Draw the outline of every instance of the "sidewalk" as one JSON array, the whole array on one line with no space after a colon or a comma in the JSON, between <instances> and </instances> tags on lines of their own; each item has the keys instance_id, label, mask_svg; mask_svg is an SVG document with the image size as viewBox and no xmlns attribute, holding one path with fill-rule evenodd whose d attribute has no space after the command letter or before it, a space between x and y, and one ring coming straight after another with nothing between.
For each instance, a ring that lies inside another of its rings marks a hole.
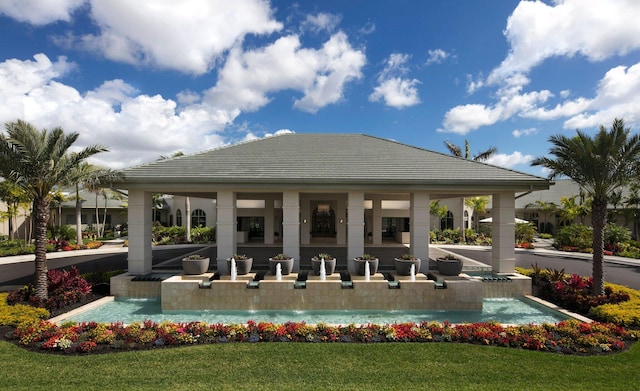
<instances>
[{"instance_id":1,"label":"sidewalk","mask_svg":"<svg viewBox=\"0 0 640 391\"><path fill-rule=\"evenodd\" d=\"M66 251L51 252L47 253L47 259L65 258L68 257L92 255L99 254L124 253L128 252L128 247L124 247L120 244L106 244L96 249L90 249ZM4 265L27 262L32 262L36 259L34 254L0 257L0 265ZM202 247L202 245L195 245L188 244L184 245L171 245L153 246L153 250L166 250L180 248L185 248L191 246L197 246Z\"/></svg>"},{"instance_id":2,"label":"sidewalk","mask_svg":"<svg viewBox=\"0 0 640 391\"><path fill-rule=\"evenodd\" d=\"M559 251L551 247L537 247L533 249L524 249L516 248L515 251L517 252L536 254L544 256L591 260L593 255L589 253L569 252ZM611 256L605 255L603 258L605 263L610 263L640 267L640 259L629 258L618 256ZM482 251L491 251L491 246L461 245L435 244L429 246L431 247L447 249L460 249Z\"/></svg>"}]
</instances>

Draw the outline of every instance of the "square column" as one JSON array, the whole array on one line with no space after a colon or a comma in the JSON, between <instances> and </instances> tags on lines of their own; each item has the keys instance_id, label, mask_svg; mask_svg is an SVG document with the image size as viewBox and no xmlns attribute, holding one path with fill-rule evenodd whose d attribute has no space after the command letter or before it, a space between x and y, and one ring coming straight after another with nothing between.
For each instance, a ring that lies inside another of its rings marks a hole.
<instances>
[{"instance_id":1,"label":"square column","mask_svg":"<svg viewBox=\"0 0 640 391\"><path fill-rule=\"evenodd\" d=\"M273 231L274 223L274 198L265 198L264 223L264 244L274 244L274 229Z\"/></svg>"},{"instance_id":2,"label":"square column","mask_svg":"<svg viewBox=\"0 0 640 391\"><path fill-rule=\"evenodd\" d=\"M500 192L492 195L492 212L493 218L492 231L492 255L491 264L494 272L503 273L513 273L515 269L515 197L513 192Z\"/></svg>"},{"instance_id":3,"label":"square column","mask_svg":"<svg viewBox=\"0 0 640 391\"><path fill-rule=\"evenodd\" d=\"M152 197L151 193L140 190L130 190L128 194L128 271L133 274L140 275L148 273L152 271Z\"/></svg>"},{"instance_id":4,"label":"square column","mask_svg":"<svg viewBox=\"0 0 640 391\"><path fill-rule=\"evenodd\" d=\"M411 193L410 200L410 244L412 254L422 260L420 272L427 274L429 270L429 253L430 223L430 194L425 192L417 192Z\"/></svg>"},{"instance_id":5,"label":"square column","mask_svg":"<svg viewBox=\"0 0 640 391\"><path fill-rule=\"evenodd\" d=\"M225 190L217 192L217 222L216 226L217 260L217 270L223 273L228 273L226 259L231 258L237 251L237 222L236 193L231 191Z\"/></svg>"},{"instance_id":6,"label":"square column","mask_svg":"<svg viewBox=\"0 0 640 391\"><path fill-rule=\"evenodd\" d=\"M347 240L348 244L347 255L348 272L355 273L355 267L354 258L361 256L364 252L364 192L351 191L348 193L347 206L348 215L347 226Z\"/></svg>"},{"instance_id":7,"label":"square column","mask_svg":"<svg viewBox=\"0 0 640 391\"><path fill-rule=\"evenodd\" d=\"M300 197L298 191L287 191L283 193L283 249L283 253L295 259L294 267L294 271L299 271L300 263Z\"/></svg>"},{"instance_id":8,"label":"square column","mask_svg":"<svg viewBox=\"0 0 640 391\"><path fill-rule=\"evenodd\" d=\"M372 242L374 245L378 245L382 244L382 200L379 198L373 198L372 203L373 203L372 218L373 220L372 225L373 229L372 236Z\"/></svg>"}]
</instances>

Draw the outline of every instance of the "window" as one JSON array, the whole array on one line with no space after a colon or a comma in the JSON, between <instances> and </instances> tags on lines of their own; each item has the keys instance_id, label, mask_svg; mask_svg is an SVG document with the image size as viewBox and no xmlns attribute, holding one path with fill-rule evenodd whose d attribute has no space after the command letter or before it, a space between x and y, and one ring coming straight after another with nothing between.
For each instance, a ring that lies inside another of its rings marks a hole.
<instances>
[{"instance_id":1,"label":"window","mask_svg":"<svg viewBox=\"0 0 640 391\"><path fill-rule=\"evenodd\" d=\"M182 213L180 209L177 209L176 212L176 225L178 226L182 226Z\"/></svg>"},{"instance_id":2,"label":"window","mask_svg":"<svg viewBox=\"0 0 640 391\"><path fill-rule=\"evenodd\" d=\"M447 213L446 217L442 218L441 221L441 230L449 229L453 229L453 215L451 211L447 211Z\"/></svg>"},{"instance_id":3,"label":"window","mask_svg":"<svg viewBox=\"0 0 640 391\"><path fill-rule=\"evenodd\" d=\"M206 214L203 210L199 209L195 209L191 214L191 226L194 227L202 226L202 227L206 226Z\"/></svg>"}]
</instances>

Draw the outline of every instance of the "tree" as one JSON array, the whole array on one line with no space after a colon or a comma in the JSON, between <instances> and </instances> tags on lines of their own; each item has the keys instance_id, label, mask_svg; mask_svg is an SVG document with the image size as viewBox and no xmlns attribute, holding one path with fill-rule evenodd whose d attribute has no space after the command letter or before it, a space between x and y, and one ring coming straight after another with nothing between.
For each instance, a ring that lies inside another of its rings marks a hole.
<instances>
[{"instance_id":1,"label":"tree","mask_svg":"<svg viewBox=\"0 0 640 391\"><path fill-rule=\"evenodd\" d=\"M476 161L485 161L497 152L497 147L490 147L484 151L479 153L472 157L471 156L469 141L465 139L465 150L463 156L461 147L457 146L449 141L445 141L445 145L449 151L451 155L464 158L469 159Z\"/></svg>"},{"instance_id":2,"label":"tree","mask_svg":"<svg viewBox=\"0 0 640 391\"><path fill-rule=\"evenodd\" d=\"M479 229L479 220L478 218L480 213L485 213L487 207L489 203L489 196L478 196L465 199L465 205L472 208L473 212L476 217L475 222L476 227L475 228L477 232Z\"/></svg>"},{"instance_id":3,"label":"tree","mask_svg":"<svg viewBox=\"0 0 640 391\"><path fill-rule=\"evenodd\" d=\"M593 254L593 295L604 294L604 272L603 268L604 230L607 220L607 207L610 194L628 184L639 173L640 143L640 137L636 135L630 136L630 128L625 128L623 119L615 119L609 131L603 125L593 138L578 129L575 136L554 135L549 138L549 142L553 145L548 153L556 158L546 157L540 157L533 160L532 165L548 168L551 172L550 179L565 175L573 180L592 198Z\"/></svg>"},{"instance_id":4,"label":"tree","mask_svg":"<svg viewBox=\"0 0 640 391\"><path fill-rule=\"evenodd\" d=\"M448 141L445 141L445 145L449 151L451 155L459 157L476 161L485 161L497 152L497 147L490 147L484 151L481 152L472 157L471 156L470 146L468 141L469 140L465 139L464 150L464 156L462 153L462 148ZM472 206L467 204L467 200L463 198L462 203L463 205ZM461 231L463 238L463 242L465 239L464 237L465 233L464 227ZM476 232L478 229L478 225L476 222ZM482 209L481 213L485 212ZM464 210L462 213L464 214Z\"/></svg>"},{"instance_id":5,"label":"tree","mask_svg":"<svg viewBox=\"0 0 640 391\"><path fill-rule=\"evenodd\" d=\"M432 200L430 203L430 214L434 217L434 229L439 229L440 225L441 219L447 216L448 208L446 205L440 205L440 200Z\"/></svg>"},{"instance_id":6,"label":"tree","mask_svg":"<svg viewBox=\"0 0 640 391\"><path fill-rule=\"evenodd\" d=\"M104 187L108 185L111 185L122 180L123 176L122 172L106 168L94 166L82 179L85 187L91 192L95 194L95 211L96 231L97 237L102 237L104 232L104 224L100 225L98 198L102 195L105 199L105 215L103 216L106 223L106 206L107 196Z\"/></svg>"},{"instance_id":7,"label":"tree","mask_svg":"<svg viewBox=\"0 0 640 391\"><path fill-rule=\"evenodd\" d=\"M0 197L7 205L7 211L0 214L0 220L4 220L6 218L8 221L8 234L10 239L14 239L17 226L17 219L19 207L31 202L29 195L12 181L8 180L0 181Z\"/></svg>"},{"instance_id":8,"label":"tree","mask_svg":"<svg viewBox=\"0 0 640 391\"><path fill-rule=\"evenodd\" d=\"M536 209L543 213L544 219L544 228L540 228L541 232L552 234L552 232L547 232L548 220L548 214L557 212L558 208L556 204L552 202L548 202L540 200L537 200L532 203L526 205L525 208L529 208Z\"/></svg>"},{"instance_id":9,"label":"tree","mask_svg":"<svg viewBox=\"0 0 640 391\"><path fill-rule=\"evenodd\" d=\"M51 192L55 186L63 183L69 172L91 156L108 150L104 147L95 145L87 147L77 152L69 152L70 148L79 137L78 133L65 134L62 128L57 127L50 131L46 129L39 131L33 125L21 120L5 123L6 133L0 136L0 174L5 178L13 181L28 194L33 198L34 229L35 233L35 296L42 300L48 299L47 284L46 232L50 213Z\"/></svg>"}]
</instances>

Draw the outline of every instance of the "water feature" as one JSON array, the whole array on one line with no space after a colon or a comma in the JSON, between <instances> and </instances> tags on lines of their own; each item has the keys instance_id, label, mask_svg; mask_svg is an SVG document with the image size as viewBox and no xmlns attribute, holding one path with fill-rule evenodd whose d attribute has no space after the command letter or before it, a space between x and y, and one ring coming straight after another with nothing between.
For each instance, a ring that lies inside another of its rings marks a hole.
<instances>
[{"instance_id":1,"label":"water feature","mask_svg":"<svg viewBox=\"0 0 640 391\"><path fill-rule=\"evenodd\" d=\"M282 268L281 263L278 263L276 266L276 279L277 281L281 281L282 279Z\"/></svg>"},{"instance_id":2,"label":"water feature","mask_svg":"<svg viewBox=\"0 0 640 391\"><path fill-rule=\"evenodd\" d=\"M369 261L366 261L365 264L364 277L365 275L365 281L370 281L370 276Z\"/></svg>"},{"instance_id":3,"label":"water feature","mask_svg":"<svg viewBox=\"0 0 640 391\"><path fill-rule=\"evenodd\" d=\"M321 281L325 281L326 279L326 269L324 257L321 258L320 269L320 279Z\"/></svg>"},{"instance_id":4,"label":"water feature","mask_svg":"<svg viewBox=\"0 0 640 391\"><path fill-rule=\"evenodd\" d=\"M415 277L416 272L415 268L415 264L411 264L410 269L410 281L414 281L416 280Z\"/></svg>"},{"instance_id":5,"label":"water feature","mask_svg":"<svg viewBox=\"0 0 640 391\"><path fill-rule=\"evenodd\" d=\"M138 321L151 320L157 322L167 321L178 322L203 321L209 323L245 323L249 320L283 323L290 321L304 321L310 324L323 323L344 325L352 323L361 324L371 323L382 324L409 322L433 321L459 323L495 321L505 324L554 323L567 319L566 316L527 299L505 298L488 298L483 300L483 307L481 311L422 310L384 311L360 310L330 311L301 311L279 310L244 311L221 311L211 310L162 313L160 299L116 299L101 306L75 315L68 319L79 322L97 321L110 323L119 321L126 324Z\"/></svg>"},{"instance_id":6,"label":"water feature","mask_svg":"<svg viewBox=\"0 0 640 391\"><path fill-rule=\"evenodd\" d=\"M234 257L232 257L231 260L231 266L230 275L231 281L236 281L237 279L237 267L236 262Z\"/></svg>"}]
</instances>

